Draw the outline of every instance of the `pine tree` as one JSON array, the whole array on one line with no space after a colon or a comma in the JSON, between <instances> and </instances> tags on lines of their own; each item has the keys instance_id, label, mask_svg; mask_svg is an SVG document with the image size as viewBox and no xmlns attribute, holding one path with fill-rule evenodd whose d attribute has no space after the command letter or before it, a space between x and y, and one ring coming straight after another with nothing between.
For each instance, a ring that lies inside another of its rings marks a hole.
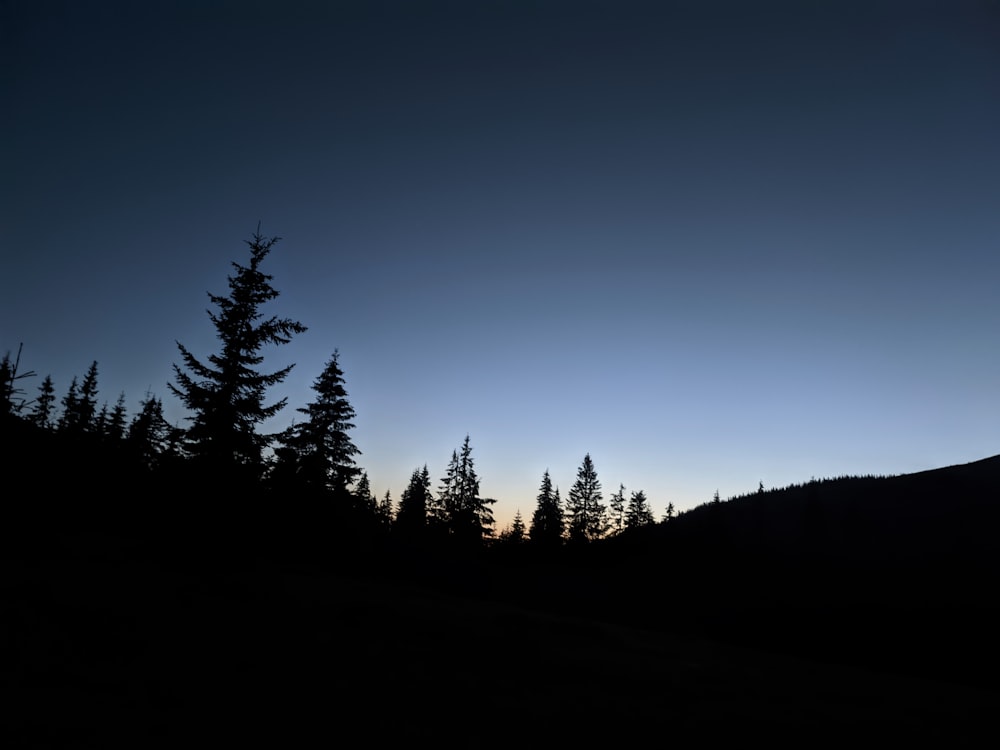
<instances>
[{"instance_id":1,"label":"pine tree","mask_svg":"<svg viewBox=\"0 0 1000 750\"><path fill-rule=\"evenodd\" d=\"M602 503L601 486L592 460L588 452L579 468L576 481L570 490L567 502L568 530L570 542L588 542L601 538L607 532L607 517L606 508Z\"/></svg>"},{"instance_id":2,"label":"pine tree","mask_svg":"<svg viewBox=\"0 0 1000 750\"><path fill-rule=\"evenodd\" d=\"M360 451L351 440L347 432L353 428L354 408L348 403L342 370L339 365L339 354L336 349L319 376L314 382L312 388L316 395L315 400L297 411L307 416L307 420L293 426L281 439L282 443L294 449L297 457L300 479L309 487L329 490L339 497L348 497L348 488L362 472L356 465L354 458ZM367 486L367 474L363 474L366 496L361 498L355 491L362 507L373 511L375 503Z\"/></svg>"},{"instance_id":3,"label":"pine tree","mask_svg":"<svg viewBox=\"0 0 1000 750\"><path fill-rule=\"evenodd\" d=\"M76 432L82 428L80 423L81 415L79 405L80 402L78 378L74 376L68 389L66 395L62 398L61 403L63 408L58 423L59 430L65 432Z\"/></svg>"},{"instance_id":4,"label":"pine tree","mask_svg":"<svg viewBox=\"0 0 1000 750\"><path fill-rule=\"evenodd\" d=\"M632 493L628 505L625 522L626 528L637 528L654 523L654 517L644 492L640 490Z\"/></svg>"},{"instance_id":5,"label":"pine tree","mask_svg":"<svg viewBox=\"0 0 1000 750\"><path fill-rule=\"evenodd\" d=\"M610 499L609 518L610 531L614 534L619 534L625 527L625 517L626 513L625 506L625 486L621 483L618 492L612 494Z\"/></svg>"},{"instance_id":6,"label":"pine tree","mask_svg":"<svg viewBox=\"0 0 1000 750\"><path fill-rule=\"evenodd\" d=\"M402 494L395 520L394 531L404 534L417 534L424 528L427 522L428 507L432 500L428 468L425 464L423 469L415 469L412 474L408 485Z\"/></svg>"},{"instance_id":7,"label":"pine tree","mask_svg":"<svg viewBox=\"0 0 1000 750\"><path fill-rule=\"evenodd\" d=\"M97 416L98 374L97 362L93 361L89 368L80 387L78 406L80 415L79 420L80 427L85 431L98 431Z\"/></svg>"},{"instance_id":8,"label":"pine tree","mask_svg":"<svg viewBox=\"0 0 1000 750\"><path fill-rule=\"evenodd\" d=\"M110 416L107 402L105 401L95 417L92 430L96 435L102 439L106 437Z\"/></svg>"},{"instance_id":9,"label":"pine tree","mask_svg":"<svg viewBox=\"0 0 1000 750\"><path fill-rule=\"evenodd\" d=\"M370 484L367 472L362 471L354 489L353 494L358 507L367 511L374 515L377 509L376 499L371 491Z\"/></svg>"},{"instance_id":10,"label":"pine tree","mask_svg":"<svg viewBox=\"0 0 1000 750\"><path fill-rule=\"evenodd\" d=\"M564 524L563 513L557 488L554 492L548 469L543 475L536 506L532 516L529 536L532 543L547 547L557 546L561 543L564 530Z\"/></svg>"},{"instance_id":11,"label":"pine tree","mask_svg":"<svg viewBox=\"0 0 1000 750\"><path fill-rule=\"evenodd\" d=\"M442 481L439 510L443 510L444 521L451 535L465 541L481 541L485 538L493 536L494 519L491 506L496 500L479 497L479 479L475 471L470 439L467 434L460 452L453 452L446 477Z\"/></svg>"},{"instance_id":12,"label":"pine tree","mask_svg":"<svg viewBox=\"0 0 1000 750\"><path fill-rule=\"evenodd\" d=\"M32 410L28 416L28 420L40 428L49 429L53 427L53 415L55 399L55 391L53 382L51 376L47 375L39 387L39 395L36 399Z\"/></svg>"},{"instance_id":13,"label":"pine tree","mask_svg":"<svg viewBox=\"0 0 1000 750\"><path fill-rule=\"evenodd\" d=\"M264 469L263 452L275 436L258 434L258 426L278 413L286 405L286 398L266 406L264 402L267 390L285 379L293 364L268 374L258 370L263 361L261 351L264 346L286 344L292 336L307 330L301 323L287 318L272 317L262 320L261 306L280 295L271 285L272 276L262 273L260 266L279 238L264 239L257 231L247 243L250 249L249 266L232 263L236 273L228 277L229 296L208 295L218 311L208 313L221 342L221 352L209 355L206 365L177 341L185 369L174 363L175 383L168 384L170 389L192 413L186 437L193 456L211 467L225 480L257 480Z\"/></svg>"},{"instance_id":14,"label":"pine tree","mask_svg":"<svg viewBox=\"0 0 1000 750\"><path fill-rule=\"evenodd\" d=\"M32 371L20 373L18 372L23 344L20 344L15 360L11 360L10 351L6 352L0 363L0 416L20 413L26 405L23 395L23 390L17 386L17 381L29 377L34 377L36 373Z\"/></svg>"},{"instance_id":15,"label":"pine tree","mask_svg":"<svg viewBox=\"0 0 1000 750\"><path fill-rule=\"evenodd\" d=\"M114 441L120 441L124 438L127 425L127 413L125 403L125 395L123 391L116 402L115 406L111 409L106 426L106 433L108 438Z\"/></svg>"},{"instance_id":16,"label":"pine tree","mask_svg":"<svg viewBox=\"0 0 1000 750\"><path fill-rule=\"evenodd\" d=\"M385 528L389 528L392 526L394 514L393 501L391 495L391 491L387 489L385 494L382 499L378 504L377 509L377 515L380 521Z\"/></svg>"},{"instance_id":17,"label":"pine tree","mask_svg":"<svg viewBox=\"0 0 1000 750\"><path fill-rule=\"evenodd\" d=\"M668 502L665 511L662 521L664 523L671 521L675 516L675 510L674 506L672 502Z\"/></svg>"},{"instance_id":18,"label":"pine tree","mask_svg":"<svg viewBox=\"0 0 1000 750\"><path fill-rule=\"evenodd\" d=\"M520 510L518 509L515 514L510 531L509 541L519 544L525 540L526 533L525 525Z\"/></svg>"},{"instance_id":19,"label":"pine tree","mask_svg":"<svg viewBox=\"0 0 1000 750\"><path fill-rule=\"evenodd\" d=\"M171 446L173 430L164 417L162 402L159 398L147 393L145 398L140 402L139 411L129 425L125 439L128 450L137 457L144 466L151 469L158 466L163 456L171 452Z\"/></svg>"},{"instance_id":20,"label":"pine tree","mask_svg":"<svg viewBox=\"0 0 1000 750\"><path fill-rule=\"evenodd\" d=\"M458 451L454 450L446 470L446 476L442 478L437 495L432 499L427 508L429 525L434 528L450 531L451 527L451 517L457 503L456 497L458 492L457 487L458 482L459 464Z\"/></svg>"}]
</instances>

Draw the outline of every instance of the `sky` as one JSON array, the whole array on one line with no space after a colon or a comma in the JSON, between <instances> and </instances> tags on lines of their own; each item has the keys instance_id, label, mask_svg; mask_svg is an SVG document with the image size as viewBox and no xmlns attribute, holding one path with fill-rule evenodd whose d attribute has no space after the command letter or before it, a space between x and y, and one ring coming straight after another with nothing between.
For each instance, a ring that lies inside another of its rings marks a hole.
<instances>
[{"instance_id":1,"label":"sky","mask_svg":"<svg viewBox=\"0 0 1000 750\"><path fill-rule=\"evenodd\" d=\"M589 452L607 497L619 487L645 491L658 518L669 501L680 511L722 496L845 474L898 474L976 460L1000 452L1000 6L995 2L629 2L495 2L70 2L0 1L0 279L0 350L22 353L29 398L48 373L59 396L97 360L101 401L124 394L131 414L147 391L162 398L170 420L182 424L187 414L168 389L180 342L201 359L218 350L206 293L225 294L232 262L246 263L253 231L282 238L264 263L280 295L264 312L299 320L310 329L288 345L265 351L265 369L296 365L271 396L289 403L270 429L288 426L335 348L357 416L352 434L375 493L398 499L414 469L427 464L435 486L468 433L483 496L493 498L500 528L519 510L529 519L546 469L564 497Z\"/></svg>"}]
</instances>

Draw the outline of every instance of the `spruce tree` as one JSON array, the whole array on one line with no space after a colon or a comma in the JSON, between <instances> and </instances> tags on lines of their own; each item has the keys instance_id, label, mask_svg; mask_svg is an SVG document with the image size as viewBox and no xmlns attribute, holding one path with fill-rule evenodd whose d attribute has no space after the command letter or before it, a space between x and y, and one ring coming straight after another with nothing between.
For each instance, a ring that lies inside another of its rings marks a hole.
<instances>
[{"instance_id":1,"label":"spruce tree","mask_svg":"<svg viewBox=\"0 0 1000 750\"><path fill-rule=\"evenodd\" d=\"M496 500L479 497L479 478L475 471L470 439L467 434L460 452L453 452L446 477L442 481L440 496L440 506L434 509L443 513L444 523L452 536L467 542L481 541L485 538L494 536L494 520L491 506Z\"/></svg>"},{"instance_id":2,"label":"spruce tree","mask_svg":"<svg viewBox=\"0 0 1000 750\"><path fill-rule=\"evenodd\" d=\"M626 509L625 496L625 486L621 483L618 492L612 494L610 499L609 516L610 531L615 534L621 533L625 526Z\"/></svg>"},{"instance_id":3,"label":"spruce tree","mask_svg":"<svg viewBox=\"0 0 1000 750\"><path fill-rule=\"evenodd\" d=\"M26 404L23 394L23 390L16 385L17 381L26 378L33 377L37 374L33 371L18 373L23 344L21 344L13 361L12 362L9 350L0 361L0 415L20 414Z\"/></svg>"},{"instance_id":4,"label":"spruce tree","mask_svg":"<svg viewBox=\"0 0 1000 750\"><path fill-rule=\"evenodd\" d=\"M316 399L297 411L307 416L306 421L293 425L279 440L294 451L299 481L309 488L329 491L341 498L355 497L362 508L374 511L375 502L368 487L368 478L357 466L353 457L361 453L347 434L354 426L351 420L355 417L355 411L348 401L342 371L339 365L339 353L335 351L312 386ZM364 488L360 484L353 494L347 489L359 476L363 476Z\"/></svg>"},{"instance_id":5,"label":"spruce tree","mask_svg":"<svg viewBox=\"0 0 1000 750\"><path fill-rule=\"evenodd\" d=\"M529 536L532 543L542 546L550 547L557 546L561 543L564 529L563 513L557 489L554 491L548 469L543 475L536 507L533 513L529 532Z\"/></svg>"},{"instance_id":6,"label":"spruce tree","mask_svg":"<svg viewBox=\"0 0 1000 750\"><path fill-rule=\"evenodd\" d=\"M654 523L654 516L646 497L644 491L640 490L632 493L629 501L625 519L626 528L636 528Z\"/></svg>"},{"instance_id":7,"label":"spruce tree","mask_svg":"<svg viewBox=\"0 0 1000 750\"><path fill-rule=\"evenodd\" d=\"M419 534L426 524L428 507L432 499L432 494L430 488L430 478L428 469L426 465L421 469L414 469L408 484L401 497L393 528L395 532L406 535L412 535Z\"/></svg>"},{"instance_id":8,"label":"spruce tree","mask_svg":"<svg viewBox=\"0 0 1000 750\"><path fill-rule=\"evenodd\" d=\"M125 442L129 452L137 458L144 467L151 469L156 468L160 463L163 456L171 452L171 446L173 430L164 417L162 402L159 398L147 393L145 398L140 402L139 411L128 426Z\"/></svg>"},{"instance_id":9,"label":"spruce tree","mask_svg":"<svg viewBox=\"0 0 1000 750\"><path fill-rule=\"evenodd\" d=\"M353 493L357 506L373 514L377 511L376 497L371 492L370 484L367 472L362 471L356 483Z\"/></svg>"},{"instance_id":10,"label":"spruce tree","mask_svg":"<svg viewBox=\"0 0 1000 750\"><path fill-rule=\"evenodd\" d=\"M190 453L225 480L257 480L264 467L263 451L274 439L273 435L259 434L258 427L285 407L286 399L265 405L266 390L284 380L293 364L270 373L259 370L264 358L260 352L265 346L287 344L294 335L307 330L301 323L287 318L270 317L262 320L261 307L279 295L271 284L272 277L260 270L262 263L279 238L263 238L257 231L247 243L250 249L250 265L231 263L236 272L228 277L229 295L208 295L216 310L208 313L221 343L221 350L209 356L205 364L177 341L184 367L173 364L176 381L168 386L192 413L186 436Z\"/></svg>"},{"instance_id":11,"label":"spruce tree","mask_svg":"<svg viewBox=\"0 0 1000 750\"><path fill-rule=\"evenodd\" d=\"M576 481L570 490L567 502L568 530L569 539L573 542L587 542L602 538L608 529L606 507L601 503L602 497L601 486L592 460L588 452L579 468Z\"/></svg>"},{"instance_id":12,"label":"spruce tree","mask_svg":"<svg viewBox=\"0 0 1000 750\"><path fill-rule=\"evenodd\" d=\"M80 414L79 421L81 428L85 431L98 431L97 414L98 374L97 362L93 361L89 368L80 387L78 406Z\"/></svg>"},{"instance_id":13,"label":"spruce tree","mask_svg":"<svg viewBox=\"0 0 1000 750\"><path fill-rule=\"evenodd\" d=\"M114 441L120 441L124 438L127 425L127 413L125 403L125 395L122 391L115 405L111 410L107 421L106 430L107 437Z\"/></svg>"},{"instance_id":14,"label":"spruce tree","mask_svg":"<svg viewBox=\"0 0 1000 750\"><path fill-rule=\"evenodd\" d=\"M58 427L60 431L67 432L77 432L81 427L80 421L81 415L79 404L80 403L78 378L74 376L65 396L61 400L62 407L62 412L58 421Z\"/></svg>"},{"instance_id":15,"label":"spruce tree","mask_svg":"<svg viewBox=\"0 0 1000 750\"><path fill-rule=\"evenodd\" d=\"M515 514L513 521L508 534L507 541L516 544L520 544L524 542L526 534L526 530L520 510L518 509Z\"/></svg>"},{"instance_id":16,"label":"spruce tree","mask_svg":"<svg viewBox=\"0 0 1000 750\"><path fill-rule=\"evenodd\" d=\"M393 502L390 490L387 489L385 494L382 499L377 505L377 515L380 522L386 529L392 526L394 514Z\"/></svg>"},{"instance_id":17,"label":"spruce tree","mask_svg":"<svg viewBox=\"0 0 1000 750\"><path fill-rule=\"evenodd\" d=\"M36 398L32 410L28 416L28 419L39 428L50 429L53 425L53 414L55 399L55 391L53 382L50 375L47 375L39 387L39 394Z\"/></svg>"}]
</instances>

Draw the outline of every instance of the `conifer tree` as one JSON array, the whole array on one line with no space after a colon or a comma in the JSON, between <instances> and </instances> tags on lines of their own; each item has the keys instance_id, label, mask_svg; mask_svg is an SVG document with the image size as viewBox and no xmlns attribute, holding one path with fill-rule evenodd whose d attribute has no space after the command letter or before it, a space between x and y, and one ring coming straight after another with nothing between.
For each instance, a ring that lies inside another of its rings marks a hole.
<instances>
[{"instance_id":1,"label":"conifer tree","mask_svg":"<svg viewBox=\"0 0 1000 750\"><path fill-rule=\"evenodd\" d=\"M163 456L171 452L172 439L174 431L164 417L162 401L148 392L140 403L139 410L129 425L125 439L128 450L137 457L146 468L154 468L158 466Z\"/></svg>"},{"instance_id":2,"label":"conifer tree","mask_svg":"<svg viewBox=\"0 0 1000 750\"><path fill-rule=\"evenodd\" d=\"M97 418L98 370L96 360L89 367L80 387L78 406L80 427L85 431L98 431Z\"/></svg>"},{"instance_id":3,"label":"conifer tree","mask_svg":"<svg viewBox=\"0 0 1000 750\"><path fill-rule=\"evenodd\" d=\"M573 542L588 542L601 538L607 532L607 516L606 507L601 503L602 497L601 486L592 460L588 452L579 468L576 481L570 490L567 502L568 530L569 539Z\"/></svg>"},{"instance_id":4,"label":"conifer tree","mask_svg":"<svg viewBox=\"0 0 1000 750\"><path fill-rule=\"evenodd\" d=\"M557 546L561 543L564 529L563 513L557 488L554 492L548 469L543 476L537 500L537 504L532 516L529 536L532 543L548 547Z\"/></svg>"},{"instance_id":5,"label":"conifer tree","mask_svg":"<svg viewBox=\"0 0 1000 750\"><path fill-rule=\"evenodd\" d=\"M51 376L47 375L39 387L39 395L35 400L32 410L28 416L29 421L41 428L46 429L50 429L53 425L53 412L55 400L55 391L53 382Z\"/></svg>"},{"instance_id":6,"label":"conifer tree","mask_svg":"<svg viewBox=\"0 0 1000 750\"><path fill-rule=\"evenodd\" d=\"M293 365L268 373L259 369L263 361L261 351L265 346L287 344L293 336L307 330L299 321L273 316L262 320L261 306L280 295L271 284L272 277L259 269L279 238L263 238L258 230L247 243L250 249L250 265L231 263L236 272L228 277L229 293L226 297L209 293L210 300L217 309L208 313L221 343L221 351L210 355L205 364L177 341L184 365L173 365L176 382L168 386L192 413L187 438L189 450L193 456L213 468L225 480L257 480L264 468L263 451L274 439L273 435L259 434L258 427L285 407L286 398L268 405L264 403L267 390L285 379Z\"/></svg>"},{"instance_id":7,"label":"conifer tree","mask_svg":"<svg viewBox=\"0 0 1000 750\"><path fill-rule=\"evenodd\" d=\"M515 514L511 527L508 541L517 544L521 544L525 539L526 533L525 525L520 510L518 509Z\"/></svg>"},{"instance_id":8,"label":"conifer tree","mask_svg":"<svg viewBox=\"0 0 1000 750\"><path fill-rule=\"evenodd\" d=\"M11 360L10 351L6 352L0 363L0 415L19 414L27 403L22 397L24 391L17 386L17 381L29 377L34 377L36 373L32 371L20 373L18 372L23 344L19 346L15 360Z\"/></svg>"},{"instance_id":9,"label":"conifer tree","mask_svg":"<svg viewBox=\"0 0 1000 750\"><path fill-rule=\"evenodd\" d=\"M494 519L491 506L496 500L479 497L479 479L475 471L470 439L467 434L460 452L453 452L446 477L442 481L440 496L441 505L439 510L443 510L444 521L451 535L465 541L481 541L485 538L493 536Z\"/></svg>"},{"instance_id":10,"label":"conifer tree","mask_svg":"<svg viewBox=\"0 0 1000 750\"><path fill-rule=\"evenodd\" d=\"M675 516L675 510L674 506L672 502L668 502L665 511L662 521L664 523L671 521Z\"/></svg>"},{"instance_id":11,"label":"conifer tree","mask_svg":"<svg viewBox=\"0 0 1000 750\"><path fill-rule=\"evenodd\" d=\"M61 399L62 411L58 423L59 430L67 432L75 432L81 429L80 421L81 415L79 405L80 400L78 378L74 376L65 396Z\"/></svg>"},{"instance_id":12,"label":"conifer tree","mask_svg":"<svg viewBox=\"0 0 1000 750\"><path fill-rule=\"evenodd\" d=\"M339 365L339 354L336 349L322 372L314 382L312 388L316 396L315 400L297 411L307 416L306 421L294 425L280 438L282 443L294 451L299 481L312 488L329 490L339 497L348 498L351 494L347 488L361 475L364 482L363 489L360 483L353 494L363 508L374 511L375 499L371 495L367 477L356 464L354 458L360 451L347 434L353 427L354 410L347 399L343 373Z\"/></svg>"},{"instance_id":13,"label":"conifer tree","mask_svg":"<svg viewBox=\"0 0 1000 750\"><path fill-rule=\"evenodd\" d=\"M106 433L108 438L115 441L119 441L124 439L127 425L127 413L125 403L125 394L122 392L109 414L106 426Z\"/></svg>"},{"instance_id":14,"label":"conifer tree","mask_svg":"<svg viewBox=\"0 0 1000 750\"><path fill-rule=\"evenodd\" d=\"M353 494L357 503L358 507L370 512L374 514L376 510L376 499L371 491L370 484L367 472L362 471L356 483Z\"/></svg>"},{"instance_id":15,"label":"conifer tree","mask_svg":"<svg viewBox=\"0 0 1000 750\"><path fill-rule=\"evenodd\" d=\"M404 534L414 534L423 529L427 522L428 507L432 500L429 471L426 465L421 469L414 469L408 485L402 494L395 520L394 530Z\"/></svg>"},{"instance_id":16,"label":"conifer tree","mask_svg":"<svg viewBox=\"0 0 1000 750\"><path fill-rule=\"evenodd\" d=\"M612 494L610 499L609 518L610 531L614 534L620 533L625 527L626 506L625 499L625 486L621 483L618 492Z\"/></svg>"},{"instance_id":17,"label":"conifer tree","mask_svg":"<svg viewBox=\"0 0 1000 750\"><path fill-rule=\"evenodd\" d=\"M108 423L110 418L109 410L107 402L105 401L95 417L92 430L97 436L103 439L107 436Z\"/></svg>"},{"instance_id":18,"label":"conifer tree","mask_svg":"<svg viewBox=\"0 0 1000 750\"><path fill-rule=\"evenodd\" d=\"M377 506L377 516L385 528L390 528L393 522L394 513L393 502L391 495L391 491L387 489L385 494Z\"/></svg>"},{"instance_id":19,"label":"conifer tree","mask_svg":"<svg viewBox=\"0 0 1000 750\"><path fill-rule=\"evenodd\" d=\"M626 514L625 524L628 529L636 528L654 523L654 516L646 497L644 491L640 490L631 493Z\"/></svg>"}]
</instances>

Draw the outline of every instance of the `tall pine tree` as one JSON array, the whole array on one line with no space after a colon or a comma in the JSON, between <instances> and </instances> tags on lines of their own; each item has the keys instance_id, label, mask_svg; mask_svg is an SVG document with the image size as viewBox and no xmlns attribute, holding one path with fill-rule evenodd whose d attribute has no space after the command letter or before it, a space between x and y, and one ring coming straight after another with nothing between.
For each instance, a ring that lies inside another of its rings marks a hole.
<instances>
[{"instance_id":1,"label":"tall pine tree","mask_svg":"<svg viewBox=\"0 0 1000 750\"><path fill-rule=\"evenodd\" d=\"M186 436L190 453L226 481L256 481L264 468L263 452L275 437L258 433L258 427L285 407L286 399L265 405L266 390L284 380L293 364L270 373L259 370L264 358L260 352L265 346L287 344L294 335L307 330L301 323L287 318L270 317L262 320L261 307L280 294L271 284L272 277L260 270L262 263L279 238L263 238L257 231L247 243L250 249L250 265L231 263L236 272L228 277L229 295L208 295L216 310L208 313L221 343L221 350L209 356L206 364L177 342L184 366L173 365L176 381L168 386L192 413Z\"/></svg>"},{"instance_id":2,"label":"tall pine tree","mask_svg":"<svg viewBox=\"0 0 1000 750\"><path fill-rule=\"evenodd\" d=\"M440 506L434 509L439 513L452 536L464 542L482 542L484 538L493 536L494 517L491 506L496 500L479 497L479 478L475 471L470 439L467 435L459 452L453 452L446 476L442 481L440 495Z\"/></svg>"},{"instance_id":3,"label":"tall pine tree","mask_svg":"<svg viewBox=\"0 0 1000 750\"><path fill-rule=\"evenodd\" d=\"M421 533L427 522L428 508L432 501L431 484L428 468L425 464L422 469L414 469L408 484L401 497L396 515L393 531L405 536L415 536Z\"/></svg>"},{"instance_id":4,"label":"tall pine tree","mask_svg":"<svg viewBox=\"0 0 1000 750\"><path fill-rule=\"evenodd\" d=\"M529 532L530 541L534 544L546 547L553 547L561 544L564 530L563 512L559 498L558 490L554 490L548 469L543 475L539 493L537 499L537 504L532 516Z\"/></svg>"},{"instance_id":5,"label":"tall pine tree","mask_svg":"<svg viewBox=\"0 0 1000 750\"><path fill-rule=\"evenodd\" d=\"M570 490L567 501L568 533L571 542L587 542L597 540L606 534L608 526L606 507L601 503L602 497L601 486L592 460L588 452L578 470L577 478Z\"/></svg>"},{"instance_id":6,"label":"tall pine tree","mask_svg":"<svg viewBox=\"0 0 1000 750\"><path fill-rule=\"evenodd\" d=\"M296 410L307 417L306 421L293 425L281 438L281 443L292 450L299 482L312 489L328 490L338 497L346 499L356 495L361 507L374 511L374 500L367 485L367 474L363 475L365 488L357 488L365 497L350 492L348 488L362 473L353 458L361 452L353 443L348 433L354 426L355 411L348 401L343 372L339 365L339 353L336 349L312 387L316 398L305 407Z\"/></svg>"}]
</instances>

